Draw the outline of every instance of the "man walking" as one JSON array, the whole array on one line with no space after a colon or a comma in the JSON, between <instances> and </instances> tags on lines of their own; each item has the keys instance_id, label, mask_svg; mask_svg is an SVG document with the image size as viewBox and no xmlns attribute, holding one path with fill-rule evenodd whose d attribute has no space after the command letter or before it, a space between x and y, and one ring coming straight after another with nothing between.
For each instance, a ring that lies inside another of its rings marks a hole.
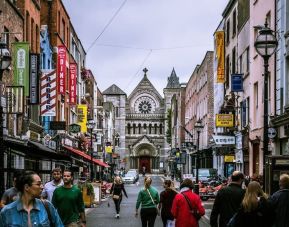
<instances>
[{"instance_id":1,"label":"man walking","mask_svg":"<svg viewBox=\"0 0 289 227\"><path fill-rule=\"evenodd\" d=\"M49 199L47 200L52 201L52 197L55 189L63 185L62 174L62 170L59 168L54 168L52 171L52 176L53 180L49 182L47 182L44 186L44 188L42 192L42 198Z\"/></svg>"},{"instance_id":2,"label":"man walking","mask_svg":"<svg viewBox=\"0 0 289 227\"><path fill-rule=\"evenodd\" d=\"M64 185L60 187L56 188L53 194L52 201L53 204L57 210L63 223L67 227L86 227L86 221L84 205L82 194L79 188L73 185L72 171L66 169L63 174L63 179Z\"/></svg>"},{"instance_id":3,"label":"man walking","mask_svg":"<svg viewBox=\"0 0 289 227\"><path fill-rule=\"evenodd\" d=\"M282 174L280 177L279 184L280 190L274 193L269 199L275 211L275 218L274 227L289 227L289 175L287 174Z\"/></svg>"},{"instance_id":4,"label":"man walking","mask_svg":"<svg viewBox=\"0 0 289 227\"><path fill-rule=\"evenodd\" d=\"M18 193L18 191L15 186L16 185L16 181L20 174L19 172L15 172L13 176L13 187L10 188L5 191L1 199L0 208L2 208L6 205L7 205L12 202L17 200L19 196Z\"/></svg>"},{"instance_id":5,"label":"man walking","mask_svg":"<svg viewBox=\"0 0 289 227\"><path fill-rule=\"evenodd\" d=\"M63 227L63 225L58 214L56 210L53 206L49 201L42 201L38 199L40 196L43 186L40 178L35 172L31 171L25 171L16 181L16 188L20 194L20 197L14 202L7 205L1 210L0 217L0 227L17 226L26 226L30 227L35 226L48 226Z\"/></svg>"},{"instance_id":6,"label":"man walking","mask_svg":"<svg viewBox=\"0 0 289 227\"><path fill-rule=\"evenodd\" d=\"M240 172L238 171L234 171L231 177L231 182L228 186L221 189L217 194L214 203L210 218L210 223L212 227L226 227L228 222L237 211L240 206L244 196L245 192L245 190L241 187L244 179L244 175ZM218 221L218 216L219 218L219 224Z\"/></svg>"}]
</instances>

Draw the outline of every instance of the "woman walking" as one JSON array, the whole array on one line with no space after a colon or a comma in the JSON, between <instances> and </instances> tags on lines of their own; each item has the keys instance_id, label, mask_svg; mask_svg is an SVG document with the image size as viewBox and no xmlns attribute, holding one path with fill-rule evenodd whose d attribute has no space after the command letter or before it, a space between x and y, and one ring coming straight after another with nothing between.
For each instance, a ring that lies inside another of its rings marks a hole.
<instances>
[{"instance_id":1,"label":"woman walking","mask_svg":"<svg viewBox=\"0 0 289 227\"><path fill-rule=\"evenodd\" d=\"M172 181L170 180L165 180L163 185L165 190L160 193L160 198L159 209L161 209L161 217L163 222L163 226L166 227L169 220L173 221L174 220L174 216L172 215L171 210L174 198L178 193L177 191L172 189Z\"/></svg>"},{"instance_id":2,"label":"woman walking","mask_svg":"<svg viewBox=\"0 0 289 227\"><path fill-rule=\"evenodd\" d=\"M158 214L157 205L159 202L159 196L158 192L155 188L151 186L152 180L150 177L145 177L144 182L144 189L141 190L138 195L136 206L136 211L135 215L137 218L138 214L138 210L141 204L140 216L141 216L142 227L153 227L154 225L157 214Z\"/></svg>"},{"instance_id":3,"label":"woman walking","mask_svg":"<svg viewBox=\"0 0 289 227\"><path fill-rule=\"evenodd\" d=\"M128 197L126 191L120 177L118 176L117 175L114 179L114 182L111 188L111 190L110 192L112 195L113 200L115 205L116 213L115 218L119 218L120 216L119 214L120 210L120 206L122 199L122 191L126 197L127 199Z\"/></svg>"},{"instance_id":4,"label":"woman walking","mask_svg":"<svg viewBox=\"0 0 289 227\"><path fill-rule=\"evenodd\" d=\"M205 215L205 210L203 206L202 205L200 197L196 194L192 192L193 187L193 182L189 179L185 179L182 183L180 187L180 193L176 195L174 200L173 203L171 211L173 215L176 220L175 226L178 227L198 227L198 222L201 216Z\"/></svg>"},{"instance_id":5,"label":"woman walking","mask_svg":"<svg viewBox=\"0 0 289 227\"><path fill-rule=\"evenodd\" d=\"M230 221L229 223L233 226L240 227L246 226L247 227L257 227L255 226L269 227L273 226L274 216L274 212L270 204L267 199L268 197L261 188L260 183L256 181L253 181L249 183L243 200L240 209Z\"/></svg>"}]
</instances>

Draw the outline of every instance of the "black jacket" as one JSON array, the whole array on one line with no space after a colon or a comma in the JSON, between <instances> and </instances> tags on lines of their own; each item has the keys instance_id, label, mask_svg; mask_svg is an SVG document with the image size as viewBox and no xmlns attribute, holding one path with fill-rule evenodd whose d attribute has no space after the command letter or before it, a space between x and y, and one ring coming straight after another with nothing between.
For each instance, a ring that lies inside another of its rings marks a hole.
<instances>
[{"instance_id":1,"label":"black jacket","mask_svg":"<svg viewBox=\"0 0 289 227\"><path fill-rule=\"evenodd\" d=\"M234 227L272 227L274 218L274 212L271 205L265 198L261 197L259 201L257 209L254 210L250 212L245 212L242 206L240 210L239 210L235 219L235 223Z\"/></svg>"},{"instance_id":2,"label":"black jacket","mask_svg":"<svg viewBox=\"0 0 289 227\"><path fill-rule=\"evenodd\" d=\"M210 218L210 223L212 227L226 227L227 224L231 218L237 211L239 209L245 193L245 190L241 188L241 186L237 184L233 183L232 183L226 187L223 188L217 193L213 207ZM218 223L218 216L220 216L219 219L219 226Z\"/></svg>"},{"instance_id":3,"label":"black jacket","mask_svg":"<svg viewBox=\"0 0 289 227\"><path fill-rule=\"evenodd\" d=\"M111 188L110 193L114 194L112 195L117 195L121 197L122 195L122 190L127 198L128 197L126 191L124 187L124 184L122 183L120 184L113 184Z\"/></svg>"},{"instance_id":4,"label":"black jacket","mask_svg":"<svg viewBox=\"0 0 289 227\"><path fill-rule=\"evenodd\" d=\"M277 227L289 227L289 189L283 189L274 193L269 199L269 200L271 203L275 212L275 219L274 226Z\"/></svg>"}]
</instances>

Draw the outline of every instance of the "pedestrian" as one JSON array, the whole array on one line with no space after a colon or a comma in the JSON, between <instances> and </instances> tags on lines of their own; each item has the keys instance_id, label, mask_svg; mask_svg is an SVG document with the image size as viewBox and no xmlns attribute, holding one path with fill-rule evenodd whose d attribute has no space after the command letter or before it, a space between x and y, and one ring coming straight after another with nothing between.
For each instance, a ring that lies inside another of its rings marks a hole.
<instances>
[{"instance_id":1,"label":"pedestrian","mask_svg":"<svg viewBox=\"0 0 289 227\"><path fill-rule=\"evenodd\" d=\"M172 181L170 180L165 180L163 185L165 190L160 193L160 201L159 206L158 206L161 211L161 217L163 222L163 226L166 227L167 225L168 220L173 221L174 219L174 217L171 212L172 204L175 197L178 193L177 191L172 189Z\"/></svg>"},{"instance_id":2,"label":"pedestrian","mask_svg":"<svg viewBox=\"0 0 289 227\"><path fill-rule=\"evenodd\" d=\"M0 217L0 227L19 226L28 227L37 226L47 226L64 227L57 212L53 205L47 200L43 201L39 200L43 186L39 175L32 171L24 171L16 180L16 184L15 186L19 193L19 198L15 201L7 205L1 210Z\"/></svg>"},{"instance_id":3,"label":"pedestrian","mask_svg":"<svg viewBox=\"0 0 289 227\"><path fill-rule=\"evenodd\" d=\"M18 191L15 186L16 186L16 181L19 176L20 176L20 172L14 172L13 179L13 186L5 191L2 196L0 206L0 208L2 208L6 205L10 204L10 203L15 201L19 198L19 194Z\"/></svg>"},{"instance_id":4,"label":"pedestrian","mask_svg":"<svg viewBox=\"0 0 289 227\"><path fill-rule=\"evenodd\" d=\"M55 189L63 185L62 174L62 170L59 168L54 168L52 171L52 181L47 182L44 186L44 188L42 192L41 197L50 200L48 201L52 201L52 197Z\"/></svg>"},{"instance_id":5,"label":"pedestrian","mask_svg":"<svg viewBox=\"0 0 289 227\"><path fill-rule=\"evenodd\" d=\"M211 227L226 227L228 222L237 211L240 207L245 193L245 191L242 187L242 183L244 179L244 175L240 172L238 171L234 171L230 179L231 179L230 182L227 187L225 187L219 190L216 196L212 210L210 218L210 221Z\"/></svg>"},{"instance_id":6,"label":"pedestrian","mask_svg":"<svg viewBox=\"0 0 289 227\"><path fill-rule=\"evenodd\" d=\"M85 227L86 225L85 208L81 191L77 186L73 185L73 176L72 171L68 170L64 170L63 175L63 179L64 185L56 188L53 194L52 201L53 204L57 210L62 221L65 227Z\"/></svg>"},{"instance_id":7,"label":"pedestrian","mask_svg":"<svg viewBox=\"0 0 289 227\"><path fill-rule=\"evenodd\" d=\"M253 181L248 184L245 195L242 201L241 207L233 217L233 219L229 222L233 223L233 227L254 227L258 226L263 227L270 227L273 225L274 213L272 207L268 201L268 196L264 192L261 187L260 183L256 181Z\"/></svg>"},{"instance_id":8,"label":"pedestrian","mask_svg":"<svg viewBox=\"0 0 289 227\"><path fill-rule=\"evenodd\" d=\"M119 218L120 217L119 212L120 214L120 206L122 199L122 191L126 197L127 199L128 197L126 191L124 187L124 185L120 177L118 176L117 175L114 179L114 182L110 190L110 194L112 194L112 196L115 206L116 213L115 218Z\"/></svg>"},{"instance_id":9,"label":"pedestrian","mask_svg":"<svg viewBox=\"0 0 289 227\"><path fill-rule=\"evenodd\" d=\"M180 193L176 195L173 201L173 203L171 211L175 219L176 219L175 224L176 227L198 227L198 222L201 216L205 215L205 210L203 206L200 198L199 195L195 194L192 190L194 187L193 183L191 179L184 179L184 180L180 186Z\"/></svg>"},{"instance_id":10,"label":"pedestrian","mask_svg":"<svg viewBox=\"0 0 289 227\"><path fill-rule=\"evenodd\" d=\"M138 194L138 196L136 204L136 210L135 215L137 218L138 214L138 210L141 204L140 216L141 216L142 227L153 227L155 222L156 217L158 214L158 210L157 205L159 202L159 196L158 192L155 188L151 186L152 180L150 177L145 177L144 182L144 187Z\"/></svg>"},{"instance_id":11,"label":"pedestrian","mask_svg":"<svg viewBox=\"0 0 289 227\"><path fill-rule=\"evenodd\" d=\"M146 172L146 167L144 166L142 166L142 171L144 177Z\"/></svg>"},{"instance_id":12,"label":"pedestrian","mask_svg":"<svg viewBox=\"0 0 289 227\"><path fill-rule=\"evenodd\" d=\"M279 186L280 190L274 193L269 199L272 205L275 212L275 216L274 227L289 227L289 175L287 174L282 174L280 177L279 182Z\"/></svg>"}]
</instances>

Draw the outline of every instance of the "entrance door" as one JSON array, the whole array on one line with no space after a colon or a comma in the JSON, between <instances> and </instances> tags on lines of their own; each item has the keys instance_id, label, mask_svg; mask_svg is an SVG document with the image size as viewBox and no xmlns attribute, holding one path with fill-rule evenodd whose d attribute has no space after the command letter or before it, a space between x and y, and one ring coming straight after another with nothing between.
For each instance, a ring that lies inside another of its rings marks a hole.
<instances>
[{"instance_id":1,"label":"entrance door","mask_svg":"<svg viewBox=\"0 0 289 227\"><path fill-rule=\"evenodd\" d=\"M150 173L150 157L140 157L139 162L139 173L142 173L143 169L143 165L145 167L146 171L146 173Z\"/></svg>"}]
</instances>

